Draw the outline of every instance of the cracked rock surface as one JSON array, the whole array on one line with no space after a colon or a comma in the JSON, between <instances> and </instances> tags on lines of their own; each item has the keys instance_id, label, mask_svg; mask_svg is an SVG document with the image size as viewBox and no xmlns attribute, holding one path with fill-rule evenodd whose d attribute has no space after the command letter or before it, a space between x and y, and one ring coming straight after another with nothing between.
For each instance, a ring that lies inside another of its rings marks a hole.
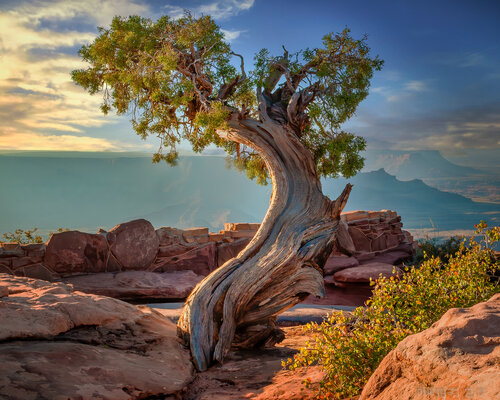
<instances>
[{"instance_id":1,"label":"cracked rock surface","mask_svg":"<svg viewBox=\"0 0 500 400\"><path fill-rule=\"evenodd\" d=\"M94 398L116 400L151 398L166 398L178 396L193 378L194 373L189 354L183 347L176 336L176 326L160 314L146 307L139 308L118 300L74 291L71 285L0 274L0 292L7 294L0 298L0 399L89 399Z\"/></svg>"}]
</instances>

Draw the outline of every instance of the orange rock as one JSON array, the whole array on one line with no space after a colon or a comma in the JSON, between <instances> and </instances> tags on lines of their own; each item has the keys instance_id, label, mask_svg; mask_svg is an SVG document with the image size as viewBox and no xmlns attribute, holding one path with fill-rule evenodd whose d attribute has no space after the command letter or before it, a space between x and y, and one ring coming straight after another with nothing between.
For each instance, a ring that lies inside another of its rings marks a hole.
<instances>
[{"instance_id":1,"label":"orange rock","mask_svg":"<svg viewBox=\"0 0 500 400\"><path fill-rule=\"evenodd\" d=\"M359 400L422 400L443 398L450 399L479 399L489 400L500 399L500 324L500 294L496 294L490 300L465 309L452 309L446 312L439 321L426 330L408 337L386 356L370 378L362 392Z\"/></svg>"}]
</instances>

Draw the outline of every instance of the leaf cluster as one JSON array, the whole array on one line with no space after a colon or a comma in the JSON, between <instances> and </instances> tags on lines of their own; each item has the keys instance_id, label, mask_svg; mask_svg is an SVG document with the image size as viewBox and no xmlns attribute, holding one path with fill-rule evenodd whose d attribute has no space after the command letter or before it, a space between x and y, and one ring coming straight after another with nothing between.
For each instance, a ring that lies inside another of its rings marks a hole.
<instances>
[{"instance_id":1,"label":"leaf cluster","mask_svg":"<svg viewBox=\"0 0 500 400\"><path fill-rule=\"evenodd\" d=\"M210 142L223 147L224 141L215 134L215 129L220 127L228 113L220 107L223 101L225 105L240 106L253 101L247 86L227 87L232 83L240 82L240 77L230 61L232 56L230 47L219 28L209 16L203 16L197 19L188 13L183 17L177 20L164 16L155 21L137 16L125 18L115 16L109 29L99 28L99 36L90 44L82 47L79 53L83 60L90 64L89 68L72 71L72 79L91 93L103 92L102 111L106 114L113 110L120 114L129 114L134 129L139 136L145 139L149 135L156 135L161 141L160 149L154 157L154 161L165 160L172 163L177 158L176 145L183 139L188 140L195 151L202 151ZM163 148L168 149L168 154L163 154Z\"/></svg>"},{"instance_id":2,"label":"leaf cluster","mask_svg":"<svg viewBox=\"0 0 500 400\"><path fill-rule=\"evenodd\" d=\"M313 155L320 176L354 176L363 166L364 159L358 154L367 147L364 139L341 129L341 125L353 116L358 105L367 95L371 79L375 70L380 70L384 62L377 57L370 56L365 36L359 40L352 38L348 29L324 36L322 46L290 54L285 48L283 55L273 56L264 48L255 57L254 69L246 76L243 57L233 53L218 25L209 16L193 17L188 11L182 18L176 19L164 16L155 21L137 16L114 18L109 28L99 28L99 36L90 44L82 47L79 53L89 67L72 71L72 79L92 94L103 93L102 111L130 115L133 128L142 139L154 134L160 139L160 149L153 157L154 163L163 160L173 164L178 156L176 146L183 140L187 140L195 152L200 152L210 144L223 148L235 165L260 183L266 183L268 177L265 164L254 149L228 142L216 134L218 130L227 128L225 122L230 114L238 112L240 118L264 118L263 113L296 134Z\"/></svg>"},{"instance_id":3,"label":"leaf cluster","mask_svg":"<svg viewBox=\"0 0 500 400\"><path fill-rule=\"evenodd\" d=\"M3 236L6 242L17 243L22 244L39 243L43 243L43 240L41 236L37 234L38 228L34 227L36 228L25 230L21 229L17 229L13 232L4 233Z\"/></svg>"},{"instance_id":4,"label":"leaf cluster","mask_svg":"<svg viewBox=\"0 0 500 400\"><path fill-rule=\"evenodd\" d=\"M311 333L312 339L296 356L285 363L291 370L313 364L320 365L326 374L320 385L320 391L317 395L318 399L338 399L358 395L370 376L385 356L402 340L409 335L427 329L443 315L448 309L456 307L464 308L485 301L500 290L497 280L491 279L493 271L499 267L492 249L500 238L500 231L498 227L490 229L483 222L476 232L486 238L479 242L473 237L463 242L457 252L446 262L434 257L426 258L419 268L407 269L401 279L382 277L375 281L373 295L364 307L356 308L351 316L341 313L334 314L327 320L320 324L313 323L307 325L306 330Z\"/></svg>"}]
</instances>

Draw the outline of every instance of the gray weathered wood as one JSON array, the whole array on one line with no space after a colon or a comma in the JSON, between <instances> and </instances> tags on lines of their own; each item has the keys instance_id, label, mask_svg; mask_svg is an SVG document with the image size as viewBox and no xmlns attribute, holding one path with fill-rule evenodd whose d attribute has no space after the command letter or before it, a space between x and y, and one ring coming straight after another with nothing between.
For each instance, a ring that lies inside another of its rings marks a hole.
<instances>
[{"instance_id":1,"label":"gray weathered wood","mask_svg":"<svg viewBox=\"0 0 500 400\"><path fill-rule=\"evenodd\" d=\"M238 344L248 346L265 341L267 335L277 335L274 326L275 316L301 301L309 294L320 297L324 296L324 288L322 268L332 249L340 215L351 189L350 184L336 201L332 201L322 194L320 181L317 175L312 155L292 130L268 117L261 104L261 121L238 118L238 113L234 113L228 121L229 128L217 133L226 139L251 147L261 155L265 162L272 181L273 187L269 208L259 230L246 248L199 283L187 300L178 323L178 333L190 347L197 370L206 370L213 362L222 362L235 339L243 340Z\"/></svg>"}]
</instances>

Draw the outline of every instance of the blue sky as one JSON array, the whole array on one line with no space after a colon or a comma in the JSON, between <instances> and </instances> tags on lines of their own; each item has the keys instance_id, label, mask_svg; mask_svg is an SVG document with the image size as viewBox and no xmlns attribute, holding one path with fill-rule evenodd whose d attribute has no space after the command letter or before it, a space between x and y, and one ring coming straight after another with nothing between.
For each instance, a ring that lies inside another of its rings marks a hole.
<instances>
[{"instance_id":1,"label":"blue sky","mask_svg":"<svg viewBox=\"0 0 500 400\"><path fill-rule=\"evenodd\" d=\"M156 147L154 140L142 141L134 134L126 117L102 116L98 108L101 99L89 95L70 81L69 74L72 69L83 67L76 50L96 37L96 26L107 26L114 15L137 14L155 19L162 14L179 15L185 9L191 9L195 15L211 14L221 26L235 51L244 55L249 69L254 54L264 46L279 54L283 44L291 51L319 45L324 34L350 27L354 36L359 37L366 33L372 52L385 60L384 70L375 74L369 97L363 102L354 118L346 124L346 129L366 137L370 147L404 150L435 149L451 154L459 154L473 148L500 149L500 1L409 1L341 0L321 1L219 0L189 1L96 0L12 1L0 2L0 149L123 151L153 151Z\"/></svg>"}]
</instances>

